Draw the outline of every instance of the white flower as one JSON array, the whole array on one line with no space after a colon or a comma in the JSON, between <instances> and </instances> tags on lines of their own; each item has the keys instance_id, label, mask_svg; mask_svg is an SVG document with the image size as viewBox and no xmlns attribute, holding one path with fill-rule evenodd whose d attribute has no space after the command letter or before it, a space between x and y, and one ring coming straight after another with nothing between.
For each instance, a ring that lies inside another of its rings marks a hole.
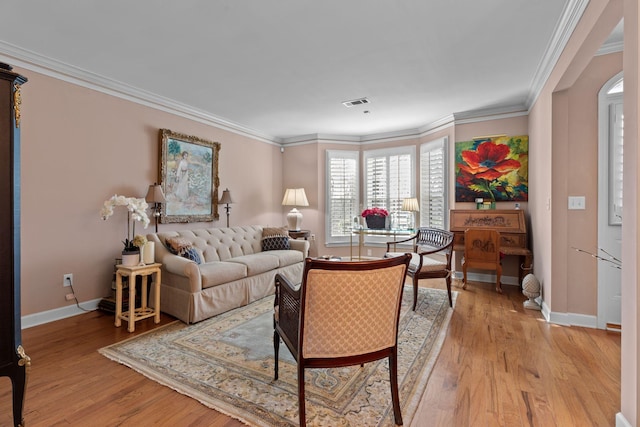
<instances>
[{"instance_id":1,"label":"white flower","mask_svg":"<svg viewBox=\"0 0 640 427\"><path fill-rule=\"evenodd\" d=\"M109 200L105 201L100 213L103 220L108 219L114 212L114 207L119 206L125 206L130 213L132 219L143 223L145 229L149 225L150 220L146 212L148 205L144 198L127 197L119 195L114 195Z\"/></svg>"}]
</instances>

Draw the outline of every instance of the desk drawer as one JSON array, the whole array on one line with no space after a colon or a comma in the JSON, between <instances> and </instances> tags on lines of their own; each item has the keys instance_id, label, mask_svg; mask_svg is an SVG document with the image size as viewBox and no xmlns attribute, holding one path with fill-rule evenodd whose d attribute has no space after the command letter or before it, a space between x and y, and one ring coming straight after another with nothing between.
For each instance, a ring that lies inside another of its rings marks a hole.
<instances>
[{"instance_id":1,"label":"desk drawer","mask_svg":"<svg viewBox=\"0 0 640 427\"><path fill-rule=\"evenodd\" d=\"M518 247L527 248L526 235L518 233L501 233L501 247ZM455 233L454 240L454 246L464 249L464 233Z\"/></svg>"}]
</instances>

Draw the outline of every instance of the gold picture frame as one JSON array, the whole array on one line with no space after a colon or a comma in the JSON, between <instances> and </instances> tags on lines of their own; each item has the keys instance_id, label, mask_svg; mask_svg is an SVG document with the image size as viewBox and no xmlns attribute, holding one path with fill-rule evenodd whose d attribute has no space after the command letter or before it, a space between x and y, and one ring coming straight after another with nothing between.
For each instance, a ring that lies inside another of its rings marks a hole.
<instances>
[{"instance_id":1,"label":"gold picture frame","mask_svg":"<svg viewBox=\"0 0 640 427\"><path fill-rule=\"evenodd\" d=\"M160 152L159 179L167 201L161 205L160 223L208 222L219 219L218 208L218 191L219 183L218 170L220 143L206 140L201 138L174 132L168 129L160 129Z\"/></svg>"}]
</instances>

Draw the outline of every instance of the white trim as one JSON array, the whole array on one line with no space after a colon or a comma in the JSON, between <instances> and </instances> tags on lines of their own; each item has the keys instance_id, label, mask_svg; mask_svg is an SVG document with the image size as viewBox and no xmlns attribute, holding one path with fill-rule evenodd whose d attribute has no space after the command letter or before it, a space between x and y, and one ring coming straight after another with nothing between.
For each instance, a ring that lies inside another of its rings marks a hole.
<instances>
[{"instance_id":1,"label":"white trim","mask_svg":"<svg viewBox=\"0 0 640 427\"><path fill-rule=\"evenodd\" d=\"M21 320L22 324L22 329L26 329L31 327L82 314L87 312L74 305L67 306L42 312L28 315L22 316ZM92 311L96 310L101 299L97 299L79 303L85 310Z\"/></svg>"},{"instance_id":2,"label":"white trim","mask_svg":"<svg viewBox=\"0 0 640 427\"><path fill-rule=\"evenodd\" d=\"M10 44L0 40L0 60L22 68L86 88L152 108L245 136L249 137L271 144L279 144L277 138L254 130L233 122L219 118L207 112L190 106L97 74L35 53Z\"/></svg>"},{"instance_id":3,"label":"white trim","mask_svg":"<svg viewBox=\"0 0 640 427\"><path fill-rule=\"evenodd\" d=\"M618 41L620 42L615 42L606 44L601 47L596 53L595 56L599 56L613 53L622 52L624 48L624 42L622 41Z\"/></svg>"},{"instance_id":4,"label":"white trim","mask_svg":"<svg viewBox=\"0 0 640 427\"><path fill-rule=\"evenodd\" d=\"M534 105L558 60L584 12L590 0L569 0L565 8L543 57L534 74L526 104L528 111Z\"/></svg>"},{"instance_id":5,"label":"white trim","mask_svg":"<svg viewBox=\"0 0 640 427\"><path fill-rule=\"evenodd\" d=\"M620 412L616 414L615 419L615 427L632 427L632 425L624 416L621 412Z\"/></svg>"}]
</instances>

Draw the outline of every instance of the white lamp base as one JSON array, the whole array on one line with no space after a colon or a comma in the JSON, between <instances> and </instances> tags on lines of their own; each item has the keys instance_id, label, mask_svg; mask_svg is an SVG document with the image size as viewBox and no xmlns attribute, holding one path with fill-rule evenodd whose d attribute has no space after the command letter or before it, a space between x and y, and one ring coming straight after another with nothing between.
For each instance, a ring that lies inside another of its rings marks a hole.
<instances>
[{"instance_id":1,"label":"white lamp base","mask_svg":"<svg viewBox=\"0 0 640 427\"><path fill-rule=\"evenodd\" d=\"M287 215L287 221L289 230L296 231L300 231L301 227L302 219L302 214L294 207Z\"/></svg>"}]
</instances>

